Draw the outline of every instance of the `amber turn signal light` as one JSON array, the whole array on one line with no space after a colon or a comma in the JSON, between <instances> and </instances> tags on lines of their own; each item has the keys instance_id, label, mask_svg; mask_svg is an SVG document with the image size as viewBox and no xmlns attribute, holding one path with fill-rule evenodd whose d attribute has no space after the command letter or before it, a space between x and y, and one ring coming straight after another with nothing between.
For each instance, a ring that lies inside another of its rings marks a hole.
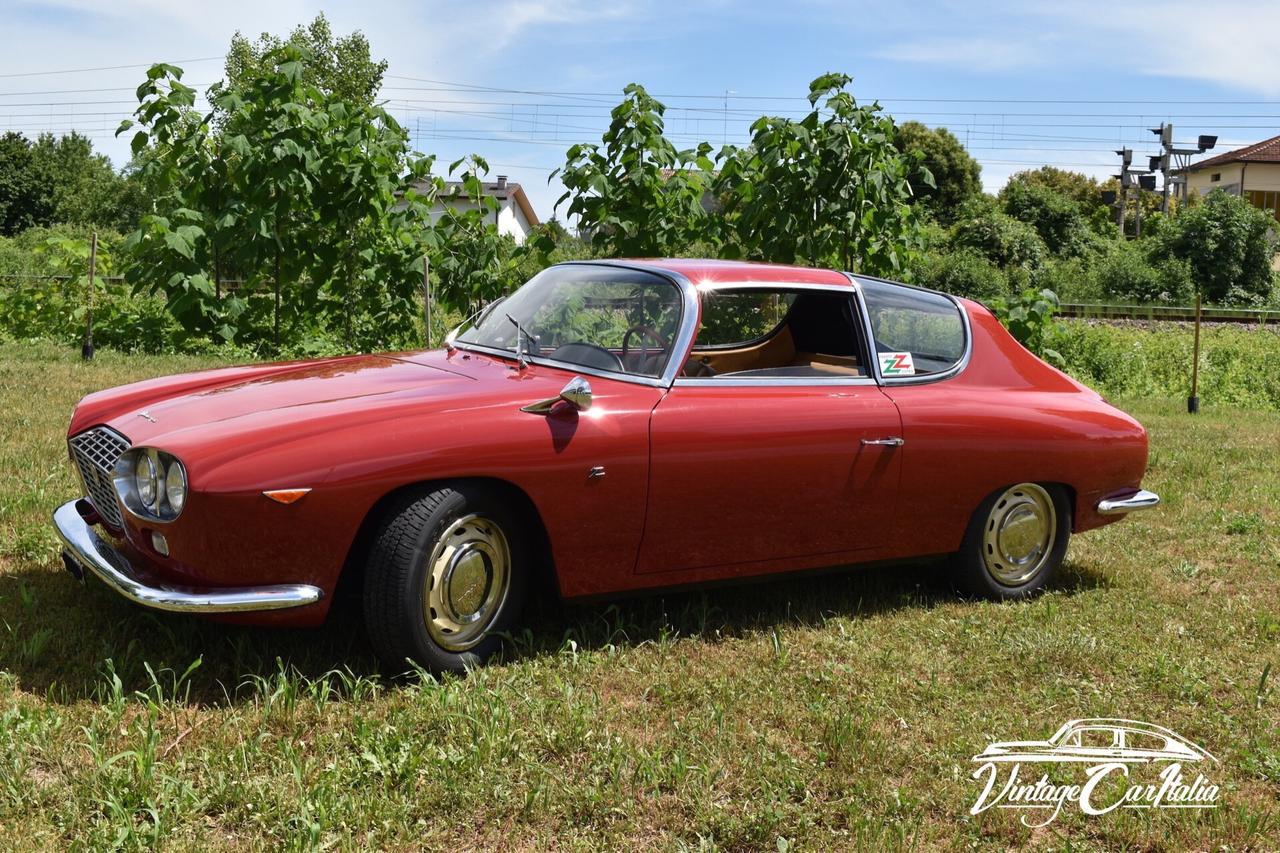
<instances>
[{"instance_id":1,"label":"amber turn signal light","mask_svg":"<svg viewBox=\"0 0 1280 853\"><path fill-rule=\"evenodd\" d=\"M278 503L287 505L296 502L310 492L311 488L297 488L293 489L286 489L263 491L264 496Z\"/></svg>"}]
</instances>

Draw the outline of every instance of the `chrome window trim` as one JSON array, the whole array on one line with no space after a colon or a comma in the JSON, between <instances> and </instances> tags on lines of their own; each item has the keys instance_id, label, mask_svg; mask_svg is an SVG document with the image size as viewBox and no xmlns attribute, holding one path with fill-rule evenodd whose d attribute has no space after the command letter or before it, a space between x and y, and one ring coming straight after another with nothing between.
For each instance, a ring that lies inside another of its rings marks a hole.
<instances>
[{"instance_id":1,"label":"chrome window trim","mask_svg":"<svg viewBox=\"0 0 1280 853\"><path fill-rule=\"evenodd\" d=\"M943 292L873 277L865 276L867 280L909 290L915 290L943 297L952 303L960 315L964 337L964 348L959 360L946 370L918 376L885 378L881 373L872 325L859 278L851 273L845 272L857 292L859 304L864 320L866 339L874 365L874 375L879 383L889 387L901 385L920 385L949 379L963 372L967 367L972 356L973 338L969 315L964 305L955 296Z\"/></svg>"},{"instance_id":2,"label":"chrome window trim","mask_svg":"<svg viewBox=\"0 0 1280 853\"><path fill-rule=\"evenodd\" d=\"M681 325L671 346L670 357L662 375L653 377L630 373L604 370L547 358L540 355L527 355L529 363L538 366L546 366L591 376L653 387L670 388L687 358L699 315L699 304L696 291L687 278L674 271L605 259L585 261L566 261L547 268L566 266L611 266L648 274L669 281L681 295ZM515 352L460 340L455 340L452 345L460 350L477 352L510 360L515 360ZM676 358L677 353L684 353L684 358Z\"/></svg>"},{"instance_id":3,"label":"chrome window trim","mask_svg":"<svg viewBox=\"0 0 1280 853\"><path fill-rule=\"evenodd\" d=\"M856 377L835 376L829 377L687 377L677 377L674 384L683 387L804 387L874 386L879 384L878 377L869 375ZM766 281L718 281L701 283L695 287L697 292L724 290L792 290L826 292L853 296L858 293L857 282L851 279L852 289L838 284L822 284L810 282ZM870 338L865 306L859 301L857 307L863 318L866 355L873 363L877 360L871 356Z\"/></svg>"},{"instance_id":4,"label":"chrome window trim","mask_svg":"<svg viewBox=\"0 0 1280 853\"><path fill-rule=\"evenodd\" d=\"M678 377L675 382L675 387L808 387L813 388L847 386L877 386L877 381L870 376L852 377L834 377L755 377L724 378L708 377Z\"/></svg>"}]
</instances>

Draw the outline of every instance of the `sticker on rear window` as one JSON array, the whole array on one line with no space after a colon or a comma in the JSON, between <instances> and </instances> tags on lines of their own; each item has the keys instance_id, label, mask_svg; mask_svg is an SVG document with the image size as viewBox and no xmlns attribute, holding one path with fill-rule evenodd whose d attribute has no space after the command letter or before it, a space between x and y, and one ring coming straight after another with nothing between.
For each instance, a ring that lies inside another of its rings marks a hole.
<instances>
[{"instance_id":1,"label":"sticker on rear window","mask_svg":"<svg viewBox=\"0 0 1280 853\"><path fill-rule=\"evenodd\" d=\"M879 352L878 356L882 375L887 377L915 375L915 369L910 352Z\"/></svg>"}]
</instances>

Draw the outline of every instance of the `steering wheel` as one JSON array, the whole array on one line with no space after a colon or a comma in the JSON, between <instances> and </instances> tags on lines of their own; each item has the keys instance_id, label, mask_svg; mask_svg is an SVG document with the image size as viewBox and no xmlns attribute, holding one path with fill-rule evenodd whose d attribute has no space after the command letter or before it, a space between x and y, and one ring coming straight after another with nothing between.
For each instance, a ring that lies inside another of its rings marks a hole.
<instances>
[{"instance_id":1,"label":"steering wheel","mask_svg":"<svg viewBox=\"0 0 1280 853\"><path fill-rule=\"evenodd\" d=\"M561 345L550 354L549 358L581 365L587 367L620 372L625 372L622 360L614 353L603 347L587 342L573 342Z\"/></svg>"},{"instance_id":2,"label":"steering wheel","mask_svg":"<svg viewBox=\"0 0 1280 853\"><path fill-rule=\"evenodd\" d=\"M634 334L640 334L658 344L660 350L665 351L670 348L670 342L652 327L641 324L631 326L622 338L621 356L623 363L626 365L630 350L631 339ZM648 349L642 342L640 351L641 359L639 367L643 368L644 362L648 356Z\"/></svg>"}]
</instances>

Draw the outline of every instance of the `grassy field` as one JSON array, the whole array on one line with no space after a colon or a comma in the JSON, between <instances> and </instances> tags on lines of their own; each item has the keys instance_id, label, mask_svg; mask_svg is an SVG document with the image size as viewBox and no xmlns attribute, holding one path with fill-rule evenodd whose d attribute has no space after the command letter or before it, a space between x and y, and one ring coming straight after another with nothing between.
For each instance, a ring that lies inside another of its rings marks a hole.
<instances>
[{"instance_id":1,"label":"grassy field","mask_svg":"<svg viewBox=\"0 0 1280 853\"><path fill-rule=\"evenodd\" d=\"M347 618L316 632L230 628L131 608L99 586L79 587L63 572L47 519L53 506L76 495L62 431L80 394L135 378L203 366L196 358L100 356L90 366L52 346L1 345L0 364L0 845L5 849L84 847L389 848L934 849L1036 847L1071 849L1274 849L1280 846L1280 696L1274 686L1280 648L1280 414L1212 406L1192 419L1177 401L1121 400L1152 432L1150 486L1165 499L1160 509L1075 539L1053 591L1027 604L1001 605L957 600L936 567L896 568L537 613L505 661L462 679L391 684L379 679L357 623ZM1045 738L1069 717L1130 717L1166 725L1213 752L1222 762L1204 770L1223 789L1219 808L1204 811L1126 810L1091 818L1070 807L1049 827L1032 831L1000 809L969 816L979 788L970 758L992 741Z\"/></svg>"}]
</instances>

